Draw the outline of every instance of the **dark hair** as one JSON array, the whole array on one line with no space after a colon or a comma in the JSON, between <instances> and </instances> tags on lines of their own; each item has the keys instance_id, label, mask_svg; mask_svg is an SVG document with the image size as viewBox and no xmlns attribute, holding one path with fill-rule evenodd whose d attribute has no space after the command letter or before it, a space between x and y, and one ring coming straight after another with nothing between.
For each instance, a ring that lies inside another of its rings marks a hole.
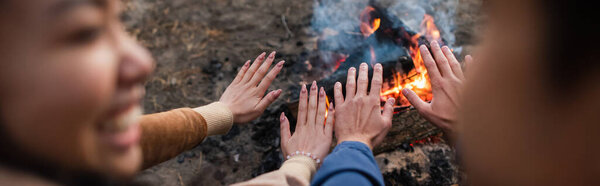
<instances>
[{"instance_id":1,"label":"dark hair","mask_svg":"<svg viewBox=\"0 0 600 186\"><path fill-rule=\"evenodd\" d=\"M547 34L544 45L548 48L545 54L549 69L547 74L551 89L557 93L563 95L575 94L583 90L593 75L600 72L600 40L599 34L600 26L597 22L600 18L600 14L596 6L592 6L589 1L575 0L538 0L537 3L542 10L542 16L547 18L545 21L546 26L543 31Z\"/></svg>"}]
</instances>

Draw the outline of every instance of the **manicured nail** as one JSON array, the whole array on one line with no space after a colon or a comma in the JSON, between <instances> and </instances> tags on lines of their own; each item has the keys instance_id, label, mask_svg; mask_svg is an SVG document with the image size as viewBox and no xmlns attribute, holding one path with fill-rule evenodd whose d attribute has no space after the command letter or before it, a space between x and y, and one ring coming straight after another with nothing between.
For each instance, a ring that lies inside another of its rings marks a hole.
<instances>
[{"instance_id":1,"label":"manicured nail","mask_svg":"<svg viewBox=\"0 0 600 186\"><path fill-rule=\"evenodd\" d=\"M316 90L317 88L316 80L315 82L314 80L311 86L311 90Z\"/></svg>"},{"instance_id":2,"label":"manicured nail","mask_svg":"<svg viewBox=\"0 0 600 186\"><path fill-rule=\"evenodd\" d=\"M266 54L265 52L264 52L260 54L259 59L262 59L260 60L264 59L264 58Z\"/></svg>"},{"instance_id":3,"label":"manicured nail","mask_svg":"<svg viewBox=\"0 0 600 186\"><path fill-rule=\"evenodd\" d=\"M278 67L282 67L285 62L286 61L281 61L279 62L278 62L276 66Z\"/></svg>"},{"instance_id":4,"label":"manicured nail","mask_svg":"<svg viewBox=\"0 0 600 186\"><path fill-rule=\"evenodd\" d=\"M276 52L274 51L270 53L268 57L270 58L274 58L274 56Z\"/></svg>"},{"instance_id":5,"label":"manicured nail","mask_svg":"<svg viewBox=\"0 0 600 186\"><path fill-rule=\"evenodd\" d=\"M280 121L282 121L282 123L285 119L285 115L283 111L280 116Z\"/></svg>"},{"instance_id":6,"label":"manicured nail","mask_svg":"<svg viewBox=\"0 0 600 186\"><path fill-rule=\"evenodd\" d=\"M307 84L303 84L301 89L301 93L306 93L307 92L306 85Z\"/></svg>"},{"instance_id":7,"label":"manicured nail","mask_svg":"<svg viewBox=\"0 0 600 186\"><path fill-rule=\"evenodd\" d=\"M325 94L325 92L323 87L321 87L320 90L319 94L322 98Z\"/></svg>"}]
</instances>

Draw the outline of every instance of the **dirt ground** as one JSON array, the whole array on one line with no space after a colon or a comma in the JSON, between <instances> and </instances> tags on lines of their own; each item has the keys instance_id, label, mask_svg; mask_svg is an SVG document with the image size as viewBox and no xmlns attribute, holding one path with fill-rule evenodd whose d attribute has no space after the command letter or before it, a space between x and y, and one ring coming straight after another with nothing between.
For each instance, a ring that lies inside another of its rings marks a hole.
<instances>
[{"instance_id":1,"label":"dirt ground","mask_svg":"<svg viewBox=\"0 0 600 186\"><path fill-rule=\"evenodd\" d=\"M306 57L316 50L316 35L310 28L314 1L254 0L125 0L126 10L123 18L129 31L146 47L151 51L156 61L156 70L146 84L146 95L144 99L145 113L154 113L181 107L194 107L207 104L217 100L244 62L263 52L278 51L277 58L286 61L284 68L270 89L284 89L283 95L258 120L242 125L235 125L227 135L210 137L197 147L159 165L143 171L136 177L132 184L137 185L226 185L250 179L265 172L277 169L282 161L279 145L279 126L277 114L286 110L284 103L297 92L292 90L300 84L312 81L311 69L307 67ZM454 150L443 143L423 143L412 146L400 145L398 150L381 154L376 157L388 185L452 185L460 182L462 176L455 161ZM481 4L480 0L460 0L456 16L456 46L462 46L467 53L471 45L477 44L476 32L482 21L479 8Z\"/></svg>"}]
</instances>

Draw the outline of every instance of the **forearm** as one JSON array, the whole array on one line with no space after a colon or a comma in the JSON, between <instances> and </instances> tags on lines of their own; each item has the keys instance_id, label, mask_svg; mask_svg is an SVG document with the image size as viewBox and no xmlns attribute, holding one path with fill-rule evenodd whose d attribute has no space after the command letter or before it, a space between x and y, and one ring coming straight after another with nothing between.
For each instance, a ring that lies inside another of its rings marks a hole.
<instances>
[{"instance_id":1,"label":"forearm","mask_svg":"<svg viewBox=\"0 0 600 186\"><path fill-rule=\"evenodd\" d=\"M302 156L298 155L284 162L279 170L274 171L267 173L248 181L235 184L235 186L256 185L295 185L308 186L312 177L316 170L317 164L313 159L306 156Z\"/></svg>"},{"instance_id":2,"label":"forearm","mask_svg":"<svg viewBox=\"0 0 600 186\"><path fill-rule=\"evenodd\" d=\"M231 127L233 119L229 111L217 102L212 104L194 109L186 108L175 109L170 111L142 116L140 123L142 129L141 146L143 154L143 169L168 160L185 151L193 148L203 141L205 137L212 135L227 133Z\"/></svg>"},{"instance_id":3,"label":"forearm","mask_svg":"<svg viewBox=\"0 0 600 186\"><path fill-rule=\"evenodd\" d=\"M324 161L323 164L319 170L315 175L311 185L361 185L364 183L370 183L367 185L384 185L382 176L371 151L366 144L353 141L347 141L339 144Z\"/></svg>"}]
</instances>

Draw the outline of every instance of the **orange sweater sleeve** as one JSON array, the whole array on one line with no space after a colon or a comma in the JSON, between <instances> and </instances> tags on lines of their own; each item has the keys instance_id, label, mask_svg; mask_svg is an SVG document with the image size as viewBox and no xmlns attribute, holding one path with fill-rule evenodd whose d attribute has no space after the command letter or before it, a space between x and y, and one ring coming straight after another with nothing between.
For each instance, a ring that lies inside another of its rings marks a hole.
<instances>
[{"instance_id":1,"label":"orange sweater sleeve","mask_svg":"<svg viewBox=\"0 0 600 186\"><path fill-rule=\"evenodd\" d=\"M204 118L200 114L189 108L181 108L165 112L146 115L142 116L141 121L142 134L140 140L143 156L143 168L147 168L170 159L174 157L183 151L191 149L204 140L207 135L207 124Z\"/></svg>"},{"instance_id":2,"label":"orange sweater sleeve","mask_svg":"<svg viewBox=\"0 0 600 186\"><path fill-rule=\"evenodd\" d=\"M140 123L142 130L141 142L140 142L143 154L143 169L168 160L185 151L191 149L200 143L208 136L227 133L233 124L233 114L225 104L219 102L215 102L210 104L192 109L190 108L181 108L159 113L142 116Z\"/></svg>"}]
</instances>

